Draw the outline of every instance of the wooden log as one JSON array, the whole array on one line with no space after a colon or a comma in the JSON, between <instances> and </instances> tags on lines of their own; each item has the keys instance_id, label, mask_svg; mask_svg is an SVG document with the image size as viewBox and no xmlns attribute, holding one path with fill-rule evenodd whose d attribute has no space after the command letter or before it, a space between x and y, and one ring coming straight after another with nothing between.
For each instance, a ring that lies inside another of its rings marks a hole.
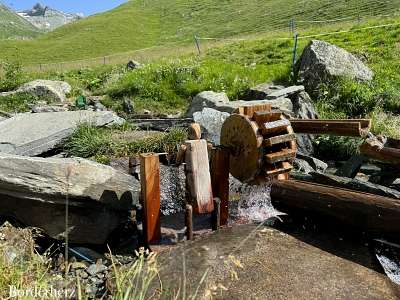
<instances>
[{"instance_id":1,"label":"wooden log","mask_svg":"<svg viewBox=\"0 0 400 300\"><path fill-rule=\"evenodd\" d=\"M206 213L210 213L214 210L210 171L209 166L208 151L207 142L204 140L195 140L193 141L186 141L185 145L187 146L185 159L186 165L187 198L188 202L193 205L194 212L198 214Z\"/></svg>"},{"instance_id":2,"label":"wooden log","mask_svg":"<svg viewBox=\"0 0 400 300\"><path fill-rule=\"evenodd\" d=\"M189 204L186 205L185 214L185 218L186 232L186 236L187 240L193 240L194 236L193 231L193 207Z\"/></svg>"},{"instance_id":3,"label":"wooden log","mask_svg":"<svg viewBox=\"0 0 400 300\"><path fill-rule=\"evenodd\" d=\"M212 214L212 230L215 231L219 230L221 222L221 209L220 211L221 204L221 200L218 198L214 198L214 210Z\"/></svg>"},{"instance_id":4,"label":"wooden log","mask_svg":"<svg viewBox=\"0 0 400 300\"><path fill-rule=\"evenodd\" d=\"M229 216L229 176L230 158L230 154L228 149L224 148L215 148L212 150L211 167L211 177L213 196L219 198L221 202L220 207L220 225L222 226L227 224Z\"/></svg>"},{"instance_id":5,"label":"wooden log","mask_svg":"<svg viewBox=\"0 0 400 300\"><path fill-rule=\"evenodd\" d=\"M155 154L140 154L141 166L141 198L143 209L143 225L145 242L149 244L159 242L161 238L160 213L160 174L159 157Z\"/></svg>"},{"instance_id":6,"label":"wooden log","mask_svg":"<svg viewBox=\"0 0 400 300\"><path fill-rule=\"evenodd\" d=\"M371 121L366 119L354 120L356 119L344 120L331 120L291 119L290 121L293 128L296 133L317 134L327 134L345 136L363 137L367 135L370 129L371 125Z\"/></svg>"},{"instance_id":7,"label":"wooden log","mask_svg":"<svg viewBox=\"0 0 400 300\"><path fill-rule=\"evenodd\" d=\"M284 149L280 151L268 154L265 155L266 162L270 164L275 164L273 163L281 162L287 160L294 159L296 154L296 150L290 149Z\"/></svg>"},{"instance_id":8,"label":"wooden log","mask_svg":"<svg viewBox=\"0 0 400 300\"><path fill-rule=\"evenodd\" d=\"M196 123L193 123L189 126L188 131L188 139L191 140L200 140L201 138L201 128L200 124Z\"/></svg>"},{"instance_id":9,"label":"wooden log","mask_svg":"<svg viewBox=\"0 0 400 300\"><path fill-rule=\"evenodd\" d=\"M296 140L296 135L292 133L293 134L287 134L276 136L269 138L265 139L263 142L264 146L271 147L271 146L284 143L294 141Z\"/></svg>"},{"instance_id":10,"label":"wooden log","mask_svg":"<svg viewBox=\"0 0 400 300\"><path fill-rule=\"evenodd\" d=\"M374 234L386 234L399 237L400 231L400 200L364 193L322 185L292 180L278 181L273 182L271 193L271 197L272 203L276 209L288 213L302 211L306 211L318 214L322 216L330 217L344 224L359 228Z\"/></svg>"},{"instance_id":11,"label":"wooden log","mask_svg":"<svg viewBox=\"0 0 400 300\"><path fill-rule=\"evenodd\" d=\"M380 142L374 138L370 138L372 139L367 139L365 143L360 146L360 153L370 158L378 160L382 162L388 163L398 167L400 167L400 149L394 148L386 147Z\"/></svg>"}]
</instances>

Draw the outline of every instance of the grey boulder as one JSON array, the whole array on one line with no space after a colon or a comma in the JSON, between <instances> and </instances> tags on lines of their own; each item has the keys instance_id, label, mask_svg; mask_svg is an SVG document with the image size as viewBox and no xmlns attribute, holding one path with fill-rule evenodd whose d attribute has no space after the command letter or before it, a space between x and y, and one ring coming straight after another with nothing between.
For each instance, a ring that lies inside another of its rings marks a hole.
<instances>
[{"instance_id":1,"label":"grey boulder","mask_svg":"<svg viewBox=\"0 0 400 300\"><path fill-rule=\"evenodd\" d=\"M27 93L36 96L42 100L45 100L49 102L58 102L62 103L67 101L67 97L65 96L71 92L71 86L67 83L62 81L42 80L34 80L36 81L29 82L17 89L16 93Z\"/></svg>"},{"instance_id":2,"label":"grey boulder","mask_svg":"<svg viewBox=\"0 0 400 300\"><path fill-rule=\"evenodd\" d=\"M221 112L211 108L205 108L200 112L194 113L193 117L195 122L201 125L203 133L205 138L210 141L215 145L220 145L220 137L222 126L225 121L231 114L225 112Z\"/></svg>"},{"instance_id":3,"label":"grey boulder","mask_svg":"<svg viewBox=\"0 0 400 300\"><path fill-rule=\"evenodd\" d=\"M189 117L193 117L194 112L201 112L205 107L214 108L220 111L232 112L232 107L229 103L229 99L225 93L218 93L211 91L203 91L195 96L191 103L191 104L186 114Z\"/></svg>"},{"instance_id":4,"label":"grey boulder","mask_svg":"<svg viewBox=\"0 0 400 300\"><path fill-rule=\"evenodd\" d=\"M14 217L23 224L41 228L51 237L57 239L64 239L66 231L65 214L66 201L69 205L68 234L70 242L100 244L104 243L111 232L125 221L129 211L137 205L139 200L140 186L139 182L131 176L104 165L78 158L63 159L59 158L36 158L4 154L0 153L0 215Z\"/></svg>"},{"instance_id":5,"label":"grey boulder","mask_svg":"<svg viewBox=\"0 0 400 300\"><path fill-rule=\"evenodd\" d=\"M318 40L312 40L304 50L298 64L298 79L305 85L308 90L314 90L324 81L340 77L345 77L360 81L369 81L373 79L373 73L362 61L352 54L341 48L326 42Z\"/></svg>"},{"instance_id":6,"label":"grey boulder","mask_svg":"<svg viewBox=\"0 0 400 300\"><path fill-rule=\"evenodd\" d=\"M86 123L90 123L96 126L107 126L117 124L121 124L125 121L112 112L72 111L66 112L58 112L34 114L19 114L0 123L0 151L5 153L29 156L37 156L53 149L58 146L67 138L72 134L79 124Z\"/></svg>"}]
</instances>

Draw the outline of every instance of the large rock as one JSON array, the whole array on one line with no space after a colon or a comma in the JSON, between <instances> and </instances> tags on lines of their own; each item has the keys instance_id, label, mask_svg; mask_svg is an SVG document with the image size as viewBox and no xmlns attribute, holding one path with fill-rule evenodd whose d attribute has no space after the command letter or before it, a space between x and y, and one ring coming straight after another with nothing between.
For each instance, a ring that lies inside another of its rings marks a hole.
<instances>
[{"instance_id":1,"label":"large rock","mask_svg":"<svg viewBox=\"0 0 400 300\"><path fill-rule=\"evenodd\" d=\"M229 104L229 99L225 93L218 93L211 91L204 91L195 96L195 97L192 101L190 106L187 112L187 117L192 117L195 112L202 111L204 107L214 108L220 111L231 112L233 108Z\"/></svg>"},{"instance_id":2,"label":"large rock","mask_svg":"<svg viewBox=\"0 0 400 300\"><path fill-rule=\"evenodd\" d=\"M70 136L79 124L87 122L99 126L104 126L116 124L121 124L125 121L111 112L74 111L67 112L42 113L38 114L20 114L6 120L0 122L0 152L29 156L36 156L49 151L61 144L64 139Z\"/></svg>"},{"instance_id":3,"label":"large rock","mask_svg":"<svg viewBox=\"0 0 400 300\"><path fill-rule=\"evenodd\" d=\"M16 92L19 93L26 93L31 94L40 98L41 100L45 100L49 102L66 102L66 95L71 92L71 86L67 83L62 81L42 80L36 80L25 84L19 88Z\"/></svg>"},{"instance_id":4,"label":"large rock","mask_svg":"<svg viewBox=\"0 0 400 300\"><path fill-rule=\"evenodd\" d=\"M132 209L138 204L140 185L138 181L131 176L118 171L110 167L83 159L36 158L4 154L0 154L0 215L14 217L23 224L44 229L47 234L56 239L63 239L65 235L65 209L66 201L69 201L69 216L68 233L70 241L74 243L88 243L99 244L104 243L111 232L125 221L128 215L128 211Z\"/></svg>"},{"instance_id":5,"label":"large rock","mask_svg":"<svg viewBox=\"0 0 400 300\"><path fill-rule=\"evenodd\" d=\"M317 119L319 118L312 101L310 97L307 92L303 91L301 92L290 96L293 106L293 113L295 118L302 119ZM297 140L298 148L299 152L308 155L313 155L314 153L313 139L314 139L313 135L305 134L297 134Z\"/></svg>"},{"instance_id":6,"label":"large rock","mask_svg":"<svg viewBox=\"0 0 400 300\"><path fill-rule=\"evenodd\" d=\"M210 141L215 145L220 145L220 137L222 126L225 121L229 116L230 114L225 112L221 112L211 108L205 108L200 112L194 113L193 117L195 122L200 124L205 138Z\"/></svg>"},{"instance_id":7,"label":"large rock","mask_svg":"<svg viewBox=\"0 0 400 300\"><path fill-rule=\"evenodd\" d=\"M299 62L298 77L299 81L303 83L309 91L317 88L321 82L339 77L346 77L360 81L368 81L373 79L373 72L360 60L352 54L341 48L323 41L316 40L312 40L304 50Z\"/></svg>"}]
</instances>

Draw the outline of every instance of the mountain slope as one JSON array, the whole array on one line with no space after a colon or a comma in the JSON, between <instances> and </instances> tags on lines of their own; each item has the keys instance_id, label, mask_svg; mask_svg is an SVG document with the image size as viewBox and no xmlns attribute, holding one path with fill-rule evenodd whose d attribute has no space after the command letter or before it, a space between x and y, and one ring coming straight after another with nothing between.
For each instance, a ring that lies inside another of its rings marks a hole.
<instances>
[{"instance_id":1,"label":"mountain slope","mask_svg":"<svg viewBox=\"0 0 400 300\"><path fill-rule=\"evenodd\" d=\"M0 40L7 39L24 39L36 37L40 34L40 31L36 28L30 23L12 11L2 4L0 2Z\"/></svg>"},{"instance_id":2,"label":"mountain slope","mask_svg":"<svg viewBox=\"0 0 400 300\"><path fill-rule=\"evenodd\" d=\"M192 41L194 35L210 37L225 37L283 29L287 30L290 19L294 18L298 21L305 20L321 20L341 18L352 18L365 17L381 14L390 14L399 11L400 1L384 0L338 0L334 2L329 0L176 0L134 0L122 5L108 12L96 15L62 27L33 41L10 42L0 43L0 55L6 57L12 57L16 55L25 63L40 63L66 61L95 57L175 42L187 42ZM297 22L297 26L305 26L305 23Z\"/></svg>"}]
</instances>

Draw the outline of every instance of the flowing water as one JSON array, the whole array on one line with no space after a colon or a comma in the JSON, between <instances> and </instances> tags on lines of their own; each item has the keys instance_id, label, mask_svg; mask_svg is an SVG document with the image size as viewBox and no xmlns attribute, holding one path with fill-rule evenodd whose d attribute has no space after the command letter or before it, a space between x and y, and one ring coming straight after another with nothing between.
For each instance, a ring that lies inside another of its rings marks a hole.
<instances>
[{"instance_id":1,"label":"flowing water","mask_svg":"<svg viewBox=\"0 0 400 300\"><path fill-rule=\"evenodd\" d=\"M375 254L377 258L384 270L387 276L396 284L400 285L400 246L383 240L376 240L377 244L375 247Z\"/></svg>"},{"instance_id":2,"label":"flowing water","mask_svg":"<svg viewBox=\"0 0 400 300\"><path fill-rule=\"evenodd\" d=\"M243 183L232 177L230 179L230 217L232 223L242 223L263 222L270 218L275 217L281 214L279 211L275 210L271 203L270 193L271 189L271 183L267 182L262 185L250 185Z\"/></svg>"}]
</instances>

